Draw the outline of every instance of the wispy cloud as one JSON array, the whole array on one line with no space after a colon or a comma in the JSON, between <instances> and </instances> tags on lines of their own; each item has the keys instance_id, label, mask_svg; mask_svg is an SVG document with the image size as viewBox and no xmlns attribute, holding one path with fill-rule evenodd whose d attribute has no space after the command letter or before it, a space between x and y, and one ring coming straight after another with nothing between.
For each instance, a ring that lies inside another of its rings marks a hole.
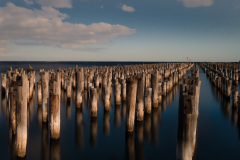
<instances>
[{"instance_id":1,"label":"wispy cloud","mask_svg":"<svg viewBox=\"0 0 240 160\"><path fill-rule=\"evenodd\" d=\"M13 57L10 55L5 53L1 53L0 51L0 57Z\"/></svg>"},{"instance_id":2,"label":"wispy cloud","mask_svg":"<svg viewBox=\"0 0 240 160\"><path fill-rule=\"evenodd\" d=\"M55 46L63 48L84 49L85 44L103 43L108 42L115 38L119 36L130 35L135 33L135 30L119 24L114 25L102 22L98 23L93 23L89 25L81 24L74 24L64 21L68 16L51 7L43 7L39 10L33 10L21 7L19 7L12 3L8 3L5 7L0 7L0 28L1 32L0 41L5 42L5 44L12 43L19 44L19 42L23 42L29 44ZM0 43L0 47L2 47L4 43Z\"/></svg>"},{"instance_id":3,"label":"wispy cloud","mask_svg":"<svg viewBox=\"0 0 240 160\"><path fill-rule=\"evenodd\" d=\"M33 1L31 0L24 0L25 3L29 5L32 5L33 3Z\"/></svg>"},{"instance_id":4,"label":"wispy cloud","mask_svg":"<svg viewBox=\"0 0 240 160\"><path fill-rule=\"evenodd\" d=\"M234 9L240 9L240 4L239 4L235 6Z\"/></svg>"},{"instance_id":5,"label":"wispy cloud","mask_svg":"<svg viewBox=\"0 0 240 160\"><path fill-rule=\"evenodd\" d=\"M6 54L5 50L6 52L6 48L2 47L0 47L0 57L11 57L11 55L7 54Z\"/></svg>"},{"instance_id":6,"label":"wispy cloud","mask_svg":"<svg viewBox=\"0 0 240 160\"><path fill-rule=\"evenodd\" d=\"M182 2L184 6L188 8L203 7L208 7L212 5L213 4L213 0L177 0L181 2Z\"/></svg>"},{"instance_id":7,"label":"wispy cloud","mask_svg":"<svg viewBox=\"0 0 240 160\"><path fill-rule=\"evenodd\" d=\"M130 6L125 5L127 4L123 4L121 8L123 11L128 12L135 12L135 8L134 8Z\"/></svg>"},{"instance_id":8,"label":"wispy cloud","mask_svg":"<svg viewBox=\"0 0 240 160\"><path fill-rule=\"evenodd\" d=\"M72 8L71 0L38 0L37 2L42 6L50 7L59 8Z\"/></svg>"}]
</instances>

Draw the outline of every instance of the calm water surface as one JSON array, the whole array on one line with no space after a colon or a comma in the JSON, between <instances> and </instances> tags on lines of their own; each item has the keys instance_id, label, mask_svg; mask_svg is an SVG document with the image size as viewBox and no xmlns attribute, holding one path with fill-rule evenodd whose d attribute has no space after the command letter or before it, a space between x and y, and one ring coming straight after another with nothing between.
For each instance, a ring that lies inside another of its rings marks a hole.
<instances>
[{"instance_id":1,"label":"calm water surface","mask_svg":"<svg viewBox=\"0 0 240 160\"><path fill-rule=\"evenodd\" d=\"M61 101L61 138L57 141L50 140L49 131L50 127L41 123L41 107L38 106L36 94L29 104L28 109L28 135L26 159L32 160L45 159L49 159L54 156L59 156L60 159L116 159L177 159L177 147L178 139L177 132L183 132L178 130L179 86L176 86L168 96L163 97L162 102L157 109L152 110L152 115L144 116L144 121L135 123L135 131L131 134L125 132L126 105L114 106L114 96L112 96L112 102L110 112L105 112L102 100L103 99L99 98L97 119L91 119L89 115L89 107L87 98L84 99L82 110L76 110L74 97L76 92L72 92L72 101L68 105L63 91ZM201 83L199 105L199 114L197 124L196 144L193 159L240 159L240 112L232 107L231 101L226 99L213 87L203 71L200 68L200 77ZM16 137L12 136L7 113L6 101L1 98L0 117L0 160L16 159L15 155L14 142ZM16 63L4 62L0 62L0 72L4 74L11 65L14 69L22 66L25 70L30 63L36 70L36 80L39 79L38 73L40 68L49 69L66 68L73 67L77 64L82 67L97 65L101 65L134 64L131 62L127 63L117 62L59 62L50 63L36 62L20 62ZM98 94L101 98L102 90L100 89Z\"/></svg>"}]
</instances>

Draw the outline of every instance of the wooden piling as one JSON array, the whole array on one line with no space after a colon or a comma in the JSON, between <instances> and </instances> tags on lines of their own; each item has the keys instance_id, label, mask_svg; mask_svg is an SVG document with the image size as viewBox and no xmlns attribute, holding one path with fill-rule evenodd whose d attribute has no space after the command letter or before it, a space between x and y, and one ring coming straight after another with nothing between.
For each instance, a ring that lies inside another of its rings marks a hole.
<instances>
[{"instance_id":1,"label":"wooden piling","mask_svg":"<svg viewBox=\"0 0 240 160\"><path fill-rule=\"evenodd\" d=\"M50 114L51 118L50 119L50 135L51 139L59 139L60 137L60 99L59 95L53 93L53 94L50 95Z\"/></svg>"},{"instance_id":2,"label":"wooden piling","mask_svg":"<svg viewBox=\"0 0 240 160\"><path fill-rule=\"evenodd\" d=\"M152 94L152 97L153 107L157 107L158 105L158 72L157 72L151 75Z\"/></svg>"},{"instance_id":3,"label":"wooden piling","mask_svg":"<svg viewBox=\"0 0 240 160\"><path fill-rule=\"evenodd\" d=\"M115 84L115 105L119 106L121 103L121 84Z\"/></svg>"},{"instance_id":4,"label":"wooden piling","mask_svg":"<svg viewBox=\"0 0 240 160\"><path fill-rule=\"evenodd\" d=\"M28 79L27 75L22 74L22 85L18 87L18 100L19 104L18 108L19 108L17 124L17 144L16 142L17 150L17 156L21 158L23 158L26 156L27 140L27 94L29 86Z\"/></svg>"},{"instance_id":5,"label":"wooden piling","mask_svg":"<svg viewBox=\"0 0 240 160\"><path fill-rule=\"evenodd\" d=\"M144 112L150 114L151 114L152 102L152 97L151 99L152 93L152 88L146 88L145 90L145 94L144 98L145 96L144 102L145 100L144 104L145 102L144 106L145 106Z\"/></svg>"},{"instance_id":6,"label":"wooden piling","mask_svg":"<svg viewBox=\"0 0 240 160\"><path fill-rule=\"evenodd\" d=\"M138 113L136 113L137 121L141 121L143 120L144 112L144 78L145 77L141 76L138 78L137 91L137 108L136 112Z\"/></svg>"},{"instance_id":7,"label":"wooden piling","mask_svg":"<svg viewBox=\"0 0 240 160\"><path fill-rule=\"evenodd\" d=\"M133 132L134 127L135 115L136 96L137 92L137 77L132 77L127 80L127 123L126 121L127 127L127 131L129 132Z\"/></svg>"},{"instance_id":8,"label":"wooden piling","mask_svg":"<svg viewBox=\"0 0 240 160\"><path fill-rule=\"evenodd\" d=\"M90 96L91 100L91 117L97 117L97 89L95 88L91 88L90 92L91 98Z\"/></svg>"}]
</instances>

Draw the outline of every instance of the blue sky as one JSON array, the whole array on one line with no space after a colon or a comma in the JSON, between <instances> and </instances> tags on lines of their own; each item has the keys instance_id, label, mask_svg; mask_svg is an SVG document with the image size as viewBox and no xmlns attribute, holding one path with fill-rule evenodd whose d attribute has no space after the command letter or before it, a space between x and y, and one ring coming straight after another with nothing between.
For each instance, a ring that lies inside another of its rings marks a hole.
<instances>
[{"instance_id":1,"label":"blue sky","mask_svg":"<svg viewBox=\"0 0 240 160\"><path fill-rule=\"evenodd\" d=\"M187 57L193 61L240 61L240 0L123 0L34 0L0 0L0 60L16 60L20 61L31 60L56 61L185 61Z\"/></svg>"}]
</instances>

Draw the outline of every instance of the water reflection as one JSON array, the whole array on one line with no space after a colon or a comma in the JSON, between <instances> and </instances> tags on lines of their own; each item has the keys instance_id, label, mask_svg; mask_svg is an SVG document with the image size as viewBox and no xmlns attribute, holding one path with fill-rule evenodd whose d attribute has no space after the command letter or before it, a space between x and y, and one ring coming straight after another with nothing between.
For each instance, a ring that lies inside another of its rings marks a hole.
<instances>
[{"instance_id":1,"label":"water reflection","mask_svg":"<svg viewBox=\"0 0 240 160\"><path fill-rule=\"evenodd\" d=\"M1 112L5 114L6 114L7 102L6 104L7 100L6 102L6 97L2 97L1 100Z\"/></svg>"},{"instance_id":2,"label":"water reflection","mask_svg":"<svg viewBox=\"0 0 240 160\"><path fill-rule=\"evenodd\" d=\"M51 138L50 143L50 160L60 160L61 159L61 155L60 152L61 154L60 144L60 140L59 139L55 140L52 140Z\"/></svg>"},{"instance_id":3,"label":"water reflection","mask_svg":"<svg viewBox=\"0 0 240 160\"><path fill-rule=\"evenodd\" d=\"M221 110L225 118L229 118L231 115L231 106L230 99L226 98L222 93L223 92L221 92L213 85L211 85L211 89L213 93L214 96L219 100L220 100L220 104Z\"/></svg>"},{"instance_id":4,"label":"water reflection","mask_svg":"<svg viewBox=\"0 0 240 160\"><path fill-rule=\"evenodd\" d=\"M84 145L84 135L83 128L84 128L83 124L82 109L78 108L76 109L75 118L75 142L77 147L83 149Z\"/></svg>"},{"instance_id":5,"label":"water reflection","mask_svg":"<svg viewBox=\"0 0 240 160\"><path fill-rule=\"evenodd\" d=\"M146 140L151 141L151 126L152 128L151 124L152 126L151 121L151 114L145 114L144 117L144 136Z\"/></svg>"},{"instance_id":6,"label":"water reflection","mask_svg":"<svg viewBox=\"0 0 240 160\"><path fill-rule=\"evenodd\" d=\"M26 103L19 100L23 93L19 93L30 89L23 90L20 82L20 88L13 91L18 92L16 98L14 93L11 97L11 93L12 89L10 89L9 103L6 97L1 99L1 107L7 119L7 123L9 124L9 145L11 149L11 156L18 155L21 149L25 149L24 152L26 151L28 127L33 126L33 130L41 132L40 139L41 146L40 157L42 159L60 159L61 155L61 150L72 142L65 143L63 140L60 146L60 140L54 140L50 139L50 136L52 117L51 118L53 108L51 107L52 97L54 90L53 80L55 76L54 71L47 71L45 74L45 80L40 79L40 82L44 81L45 84L43 88L46 88L41 91L41 95L45 90L46 93L43 97L43 103L38 105L37 90L32 89L33 94L28 103ZM110 104L110 109L105 111L103 107L104 92L101 85L97 90L97 97L98 117L85 116L85 115L91 112L91 97L89 97L89 93L86 89L82 94L83 100L80 107L76 107L76 91L73 87L70 92L64 87L58 91L62 93L60 95L61 109L63 111L61 115L62 125L66 126L71 123L73 124L72 129L75 129L74 143L76 148L84 149L84 147L89 149L86 143L90 143L91 148L97 148L103 144L98 144L98 137L100 140L98 133L98 127L102 130L104 134L111 138L110 130L112 132L124 131L124 127L126 122L127 110L126 100L125 102L121 96L120 105L116 103L114 94L119 95L121 94L116 93L115 86L108 85L112 88L111 89ZM144 153L144 141L148 141L152 143L151 147L159 147L159 130L163 105L166 108L171 105L177 94L178 90L178 86L174 86L173 90L169 91L167 95L164 96L163 100L159 102L158 106L153 107L150 114L145 113L143 121L139 121L133 120L135 124L135 130L131 133L126 133L125 138L126 159L144 159L147 154ZM84 120L90 122L85 130ZM48 74L50 74L50 82L48 87ZM34 128L33 124L37 124L37 129ZM111 128L110 124L118 126ZM83 138L90 138L87 142ZM66 134L61 128L61 133ZM84 108L87 109L84 116ZM84 133L88 133L86 137L84 137ZM29 136L33 136L32 131L30 129L31 135ZM29 152L35 149L30 148ZM22 107L23 103L27 107ZM70 117L75 115L75 119ZM114 120L110 122L110 117ZM134 109L132 113L136 113ZM37 114L33 113L37 110ZM71 112L75 110L75 114ZM30 137L31 140L34 137ZM24 155L23 158L27 158ZM45 115L43 112L44 109Z\"/></svg>"},{"instance_id":7,"label":"water reflection","mask_svg":"<svg viewBox=\"0 0 240 160\"><path fill-rule=\"evenodd\" d=\"M137 121L136 124L135 138L136 140L135 139L136 143L136 159L139 160L144 160L144 127L143 122Z\"/></svg>"},{"instance_id":8,"label":"water reflection","mask_svg":"<svg viewBox=\"0 0 240 160\"><path fill-rule=\"evenodd\" d=\"M38 127L42 128L42 105L38 105L37 112L37 123Z\"/></svg>"},{"instance_id":9,"label":"water reflection","mask_svg":"<svg viewBox=\"0 0 240 160\"><path fill-rule=\"evenodd\" d=\"M122 109L121 114L122 112L122 117L125 121L126 119L126 102L123 102L122 105Z\"/></svg>"},{"instance_id":10,"label":"water reflection","mask_svg":"<svg viewBox=\"0 0 240 160\"><path fill-rule=\"evenodd\" d=\"M120 110L121 112L120 105L116 105L115 107L114 114L114 124L119 127L120 127L121 123L121 114Z\"/></svg>"},{"instance_id":11,"label":"water reflection","mask_svg":"<svg viewBox=\"0 0 240 160\"><path fill-rule=\"evenodd\" d=\"M158 143L158 125L161 119L161 106L160 106L156 108L153 108L152 117L152 129L151 127L152 131L152 136L151 134L153 144L157 145Z\"/></svg>"},{"instance_id":12,"label":"water reflection","mask_svg":"<svg viewBox=\"0 0 240 160\"><path fill-rule=\"evenodd\" d=\"M110 118L109 111L104 110L103 126L103 130L104 134L109 135L110 133Z\"/></svg>"},{"instance_id":13,"label":"water reflection","mask_svg":"<svg viewBox=\"0 0 240 160\"><path fill-rule=\"evenodd\" d=\"M126 159L129 160L134 160L136 159L135 154L135 150L134 139L133 132L125 132L125 143L126 147L125 145L126 153Z\"/></svg>"},{"instance_id":14,"label":"water reflection","mask_svg":"<svg viewBox=\"0 0 240 160\"><path fill-rule=\"evenodd\" d=\"M92 117L91 119L90 130L90 142L91 146L96 147L97 143L97 132L98 128L97 123L97 118L96 117Z\"/></svg>"},{"instance_id":15,"label":"water reflection","mask_svg":"<svg viewBox=\"0 0 240 160\"><path fill-rule=\"evenodd\" d=\"M232 123L235 125L237 125L238 119L238 109L235 107L233 107L232 110L232 116L231 120L232 118Z\"/></svg>"},{"instance_id":16,"label":"water reflection","mask_svg":"<svg viewBox=\"0 0 240 160\"><path fill-rule=\"evenodd\" d=\"M178 89L179 87L180 86L176 85L172 87L174 88L170 91L169 92L168 94L162 96L162 101L161 103L162 109L165 113L167 106L173 105L172 104L172 102L176 97L178 93ZM181 82L178 83L181 84Z\"/></svg>"},{"instance_id":17,"label":"water reflection","mask_svg":"<svg viewBox=\"0 0 240 160\"><path fill-rule=\"evenodd\" d=\"M43 160L48 160L49 158L49 145L48 130L48 124L44 123L42 123L42 142L41 153L42 151L41 158Z\"/></svg>"},{"instance_id":18,"label":"water reflection","mask_svg":"<svg viewBox=\"0 0 240 160\"><path fill-rule=\"evenodd\" d=\"M68 99L67 102L66 110L66 114L68 119L71 119L71 103L72 103L70 99Z\"/></svg>"}]
</instances>

